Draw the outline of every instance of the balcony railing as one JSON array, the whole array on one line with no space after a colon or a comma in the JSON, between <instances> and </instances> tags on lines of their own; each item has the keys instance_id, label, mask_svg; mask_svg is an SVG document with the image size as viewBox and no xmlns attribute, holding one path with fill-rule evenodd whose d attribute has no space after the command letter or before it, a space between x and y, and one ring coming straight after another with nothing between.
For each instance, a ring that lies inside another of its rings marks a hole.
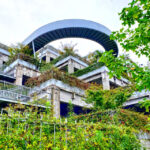
<instances>
[{"instance_id":1,"label":"balcony railing","mask_svg":"<svg viewBox=\"0 0 150 150\"><path fill-rule=\"evenodd\" d=\"M6 67L11 67L7 65L1 65L0 68L0 74L4 76L8 76L9 77L14 78L14 74L12 74L4 72L4 71Z\"/></svg>"},{"instance_id":2,"label":"balcony railing","mask_svg":"<svg viewBox=\"0 0 150 150\"><path fill-rule=\"evenodd\" d=\"M30 97L29 96L25 96L17 93L11 92L13 91L4 90L0 90L0 98L6 99L8 101L12 101L16 102L14 101L26 102L30 100Z\"/></svg>"},{"instance_id":3,"label":"balcony railing","mask_svg":"<svg viewBox=\"0 0 150 150\"><path fill-rule=\"evenodd\" d=\"M30 95L31 88L30 88L23 86L19 86L5 81L1 81L0 79L0 98L1 98L5 99L9 101L9 100L13 101L11 100L16 101L27 102L30 98L29 93Z\"/></svg>"}]
</instances>

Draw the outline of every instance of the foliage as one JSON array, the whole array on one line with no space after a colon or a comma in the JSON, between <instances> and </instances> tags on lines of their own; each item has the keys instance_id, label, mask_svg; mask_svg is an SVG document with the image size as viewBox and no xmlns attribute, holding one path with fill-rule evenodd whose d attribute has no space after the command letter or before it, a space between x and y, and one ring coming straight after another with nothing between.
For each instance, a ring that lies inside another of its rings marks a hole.
<instances>
[{"instance_id":1,"label":"foliage","mask_svg":"<svg viewBox=\"0 0 150 150\"><path fill-rule=\"evenodd\" d=\"M89 62L88 61L77 54L74 49L75 45L71 46L73 45L63 45L62 47L63 51L60 51L60 56L55 59L49 63L52 65L56 64L56 63L65 58L69 56L73 56L84 62L88 64Z\"/></svg>"},{"instance_id":2,"label":"foliage","mask_svg":"<svg viewBox=\"0 0 150 150\"><path fill-rule=\"evenodd\" d=\"M7 63L5 64L9 65L15 61L15 60L20 59L35 65L38 67L42 66L41 65L41 64L38 58L35 58L31 56L21 53L14 55L9 57L9 59Z\"/></svg>"},{"instance_id":3,"label":"foliage","mask_svg":"<svg viewBox=\"0 0 150 150\"><path fill-rule=\"evenodd\" d=\"M9 65L17 59L20 59L28 62L37 66L38 67L42 66L41 65L41 64L38 58L36 57L35 59L32 53L32 50L27 46L21 45L23 44L19 44L16 46L12 46L14 47L9 48L10 56L8 62L5 64Z\"/></svg>"},{"instance_id":4,"label":"foliage","mask_svg":"<svg viewBox=\"0 0 150 150\"><path fill-rule=\"evenodd\" d=\"M81 76L87 73L97 69L105 65L103 64L105 63L99 62L98 63L94 63L91 65L83 69L81 69L73 73L73 75L79 77L77 76Z\"/></svg>"},{"instance_id":5,"label":"foliage","mask_svg":"<svg viewBox=\"0 0 150 150\"><path fill-rule=\"evenodd\" d=\"M132 95L133 91L133 87L119 87L114 89L108 90L103 90L101 86L97 87L99 86L91 86L90 88L86 90L85 97L86 97L85 100L86 103L91 103L93 104L93 108L97 110L113 109L118 108L116 107L122 106L125 101L127 101L128 98Z\"/></svg>"},{"instance_id":6,"label":"foliage","mask_svg":"<svg viewBox=\"0 0 150 150\"><path fill-rule=\"evenodd\" d=\"M82 89L86 89L91 85L88 83L86 83L78 79L77 78L65 73L54 67L52 67L51 70L48 71L43 73L39 76L37 77L29 78L26 83L26 86L32 87L34 86L38 86L42 83L48 80L52 79L56 79L64 82L65 83L70 85L71 86L75 86Z\"/></svg>"},{"instance_id":7,"label":"foliage","mask_svg":"<svg viewBox=\"0 0 150 150\"><path fill-rule=\"evenodd\" d=\"M70 99L68 106L69 117L70 115L71 117L74 113L74 107L71 100Z\"/></svg>"},{"instance_id":8,"label":"foliage","mask_svg":"<svg viewBox=\"0 0 150 150\"><path fill-rule=\"evenodd\" d=\"M73 55L76 54L77 50L77 49L74 48L78 45L76 44L69 43L63 44L61 42L61 50L59 51L60 55L67 54Z\"/></svg>"},{"instance_id":9,"label":"foliage","mask_svg":"<svg viewBox=\"0 0 150 150\"><path fill-rule=\"evenodd\" d=\"M144 107L147 113L148 112L150 111L150 100L145 98L144 97L143 101L140 101L139 103L141 106L142 109Z\"/></svg>"},{"instance_id":10,"label":"foliage","mask_svg":"<svg viewBox=\"0 0 150 150\"><path fill-rule=\"evenodd\" d=\"M92 123L100 122L106 124L113 124L119 126L124 126L133 128L140 131L142 130L144 132L148 132L147 126L149 123L148 116L145 115L141 113L125 109L119 109L111 110L113 109L110 109L106 110L102 110L98 111L98 110L93 111L90 113L83 115L74 116L76 117L73 119L79 121L84 120L86 122L94 122Z\"/></svg>"},{"instance_id":11,"label":"foliage","mask_svg":"<svg viewBox=\"0 0 150 150\"><path fill-rule=\"evenodd\" d=\"M139 103L141 108L143 108L143 106L148 114L150 111L150 100L145 98L144 97L143 101L140 101ZM146 127L150 132L150 123L146 125ZM148 119L150 120L150 115Z\"/></svg>"},{"instance_id":12,"label":"foliage","mask_svg":"<svg viewBox=\"0 0 150 150\"><path fill-rule=\"evenodd\" d=\"M1 134L0 139L0 149L29 149L27 150L34 149L72 149L76 150L81 149L91 149L93 150L100 149L124 150L141 149L141 145L140 145L135 133L139 133L132 128L124 126L119 127L119 126L108 124L104 124L99 122L95 123L88 122L87 124L82 121L76 123L72 122L67 122L64 120L57 120L53 118L51 112L46 108L46 113L40 111L36 108L28 108L21 105L15 109L11 108L7 108L8 115L1 112L0 131Z\"/></svg>"},{"instance_id":13,"label":"foliage","mask_svg":"<svg viewBox=\"0 0 150 150\"><path fill-rule=\"evenodd\" d=\"M124 55L119 57L115 57L112 53L112 51L108 51L110 52L106 52L100 57L100 61L106 64L110 71L109 73L110 77L115 76L118 78L122 78L121 77L125 72L130 75L130 81L135 84L137 90L148 89L150 90L150 69L149 69L146 67L140 67L135 63L129 59L126 59L126 57Z\"/></svg>"},{"instance_id":14,"label":"foliage","mask_svg":"<svg viewBox=\"0 0 150 150\"><path fill-rule=\"evenodd\" d=\"M16 85L11 84L0 83L0 90L8 90L16 87L14 86Z\"/></svg>"},{"instance_id":15,"label":"foliage","mask_svg":"<svg viewBox=\"0 0 150 150\"><path fill-rule=\"evenodd\" d=\"M10 53L10 57L15 56L20 53L25 54L29 56L30 56L34 55L32 54L32 50L28 47L30 46L25 46L19 43L15 46L13 46L8 49L8 50Z\"/></svg>"},{"instance_id":16,"label":"foliage","mask_svg":"<svg viewBox=\"0 0 150 150\"><path fill-rule=\"evenodd\" d=\"M40 71L41 72L45 72L49 70L51 70L51 68L54 68L54 65L50 63L46 63L42 62L40 68L39 67Z\"/></svg>"},{"instance_id":17,"label":"foliage","mask_svg":"<svg viewBox=\"0 0 150 150\"><path fill-rule=\"evenodd\" d=\"M127 8L123 8L123 9L119 15L120 15L120 19L122 22L123 27L119 31L115 32L111 35L111 39L116 40L120 43L123 48L125 52L131 51L135 53L138 56L145 55L150 61L150 24L149 20L150 16L150 1L148 0L132 0L132 1ZM146 89L150 89L150 71L147 67L141 68L139 66L134 63L130 61L123 56L121 56L117 58L113 57L112 52L105 52L100 59L100 61L105 62L108 67L110 71L111 69L111 76L115 75L116 77L121 76L124 71L131 74L132 79L136 85L138 91L139 90Z\"/></svg>"},{"instance_id":18,"label":"foliage","mask_svg":"<svg viewBox=\"0 0 150 150\"><path fill-rule=\"evenodd\" d=\"M91 63L89 64L98 63L98 59L101 54L102 56L102 52L98 50L97 50L93 52L88 54L85 58Z\"/></svg>"},{"instance_id":19,"label":"foliage","mask_svg":"<svg viewBox=\"0 0 150 150\"><path fill-rule=\"evenodd\" d=\"M122 22L123 27L119 30L121 31L113 32L113 33L111 37L113 40L117 40L121 45L124 49L126 51L132 51L137 55L139 56L144 55L150 59L150 20L149 22L150 14L150 1L148 0L132 0L128 7L124 8L123 9L119 15L120 15L120 19Z\"/></svg>"},{"instance_id":20,"label":"foliage","mask_svg":"<svg viewBox=\"0 0 150 150\"><path fill-rule=\"evenodd\" d=\"M46 105L50 103L50 99L49 101L48 98L46 96L42 98L38 98L37 95L34 94L33 99L29 104L31 104L32 106L32 104L44 106L48 106Z\"/></svg>"}]
</instances>

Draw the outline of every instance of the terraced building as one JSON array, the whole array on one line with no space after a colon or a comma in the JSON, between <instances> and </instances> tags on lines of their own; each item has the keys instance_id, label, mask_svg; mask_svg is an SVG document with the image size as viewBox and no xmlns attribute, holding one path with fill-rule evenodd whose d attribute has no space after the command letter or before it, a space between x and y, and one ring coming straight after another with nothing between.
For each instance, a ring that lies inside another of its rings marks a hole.
<instances>
[{"instance_id":1,"label":"terraced building","mask_svg":"<svg viewBox=\"0 0 150 150\"><path fill-rule=\"evenodd\" d=\"M125 86L129 84L129 81L125 78L117 79L116 77L110 78L108 74L109 70L104 64L97 62L91 64L85 59L76 54L71 53L65 54L60 54L60 51L48 44L53 41L58 39L67 38L83 38L92 40L98 43L103 46L106 51L113 49L116 57L118 56L119 49L118 48L117 43L109 38L111 31L103 25L90 21L86 20L74 19L64 20L50 23L40 28L35 31L21 43L25 45L28 45L34 57L27 56L23 54L19 53L12 59L10 59L9 47L2 44L0 44L0 102L1 108L5 107L10 103L17 103L19 102L26 105L35 105L39 107L44 107L42 103L45 99L49 101L53 104L54 108L54 116L58 118L60 115L67 116L67 106L70 101L74 106L74 112L78 114L81 112L83 107L91 108L93 104L86 104L83 100L85 90L90 83L94 83L98 84L102 86L104 90L108 90L121 86ZM135 93L124 105L124 107L134 106L141 100L145 97L149 97L150 93L144 91L140 93ZM41 64L47 64L45 66L47 71L42 70ZM34 102L36 97L36 103L29 104L29 102ZM59 69L54 69L52 66ZM37 63L37 56L39 61Z\"/></svg>"}]
</instances>

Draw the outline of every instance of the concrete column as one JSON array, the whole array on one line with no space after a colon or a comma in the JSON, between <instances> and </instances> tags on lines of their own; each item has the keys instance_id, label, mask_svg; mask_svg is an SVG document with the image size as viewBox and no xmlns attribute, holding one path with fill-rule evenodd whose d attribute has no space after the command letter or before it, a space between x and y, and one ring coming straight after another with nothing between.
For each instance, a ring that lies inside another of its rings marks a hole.
<instances>
[{"instance_id":1,"label":"concrete column","mask_svg":"<svg viewBox=\"0 0 150 150\"><path fill-rule=\"evenodd\" d=\"M35 58L36 57L35 48L34 41L32 41L32 46L34 57Z\"/></svg>"},{"instance_id":2,"label":"concrete column","mask_svg":"<svg viewBox=\"0 0 150 150\"><path fill-rule=\"evenodd\" d=\"M50 56L48 55L46 55L46 63L49 63L50 61Z\"/></svg>"},{"instance_id":3,"label":"concrete column","mask_svg":"<svg viewBox=\"0 0 150 150\"><path fill-rule=\"evenodd\" d=\"M68 63L68 73L71 73L69 74L74 73L74 65L72 60L70 59Z\"/></svg>"},{"instance_id":4,"label":"concrete column","mask_svg":"<svg viewBox=\"0 0 150 150\"><path fill-rule=\"evenodd\" d=\"M6 58L1 54L0 55L0 66L3 66L3 62Z\"/></svg>"},{"instance_id":5,"label":"concrete column","mask_svg":"<svg viewBox=\"0 0 150 150\"><path fill-rule=\"evenodd\" d=\"M17 66L16 69L16 76L15 74L16 78L15 84L18 85L22 85L23 75L23 71L21 67L19 66Z\"/></svg>"},{"instance_id":6,"label":"concrete column","mask_svg":"<svg viewBox=\"0 0 150 150\"><path fill-rule=\"evenodd\" d=\"M103 72L102 73L102 81L103 89L106 90L110 90L110 86L109 77L108 73L105 71Z\"/></svg>"},{"instance_id":7,"label":"concrete column","mask_svg":"<svg viewBox=\"0 0 150 150\"><path fill-rule=\"evenodd\" d=\"M51 93L52 91L51 97L53 108L53 113L54 117L59 118L60 116L60 89L55 86L52 86L51 89Z\"/></svg>"},{"instance_id":8,"label":"concrete column","mask_svg":"<svg viewBox=\"0 0 150 150\"><path fill-rule=\"evenodd\" d=\"M0 57L0 67L3 66L3 61Z\"/></svg>"}]
</instances>

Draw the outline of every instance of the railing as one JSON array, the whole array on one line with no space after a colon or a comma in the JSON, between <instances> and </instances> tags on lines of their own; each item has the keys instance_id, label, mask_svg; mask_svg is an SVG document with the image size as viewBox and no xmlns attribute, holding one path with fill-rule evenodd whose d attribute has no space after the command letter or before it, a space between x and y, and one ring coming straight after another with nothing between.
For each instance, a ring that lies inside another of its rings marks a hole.
<instances>
[{"instance_id":1,"label":"railing","mask_svg":"<svg viewBox=\"0 0 150 150\"><path fill-rule=\"evenodd\" d=\"M0 72L3 72L4 70L7 66L8 65L0 65Z\"/></svg>"},{"instance_id":2,"label":"railing","mask_svg":"<svg viewBox=\"0 0 150 150\"><path fill-rule=\"evenodd\" d=\"M30 92L31 88L24 86L15 85L15 84L5 81L0 80L0 90L8 90L12 92L20 94L26 96L28 96Z\"/></svg>"},{"instance_id":3,"label":"railing","mask_svg":"<svg viewBox=\"0 0 150 150\"><path fill-rule=\"evenodd\" d=\"M11 67L6 65L1 65L0 68L0 74L4 75L5 76L13 77L14 79L14 74L12 74L4 72L4 71L6 67Z\"/></svg>"},{"instance_id":4,"label":"railing","mask_svg":"<svg viewBox=\"0 0 150 150\"><path fill-rule=\"evenodd\" d=\"M23 86L16 85L5 81L1 81L0 79L0 98L7 99L7 100L20 101L25 102L29 100L30 98L29 93L30 95L31 88L30 88Z\"/></svg>"},{"instance_id":5,"label":"railing","mask_svg":"<svg viewBox=\"0 0 150 150\"><path fill-rule=\"evenodd\" d=\"M29 101L30 97L29 96L25 96L20 94L5 90L0 90L0 98L3 98L9 100L7 101L13 100L11 101L16 101L25 102Z\"/></svg>"},{"instance_id":6,"label":"railing","mask_svg":"<svg viewBox=\"0 0 150 150\"><path fill-rule=\"evenodd\" d=\"M134 92L132 96L131 95L130 99L134 99L143 97L147 96L145 97L150 97L150 91L148 90L143 90L140 92Z\"/></svg>"}]
</instances>

